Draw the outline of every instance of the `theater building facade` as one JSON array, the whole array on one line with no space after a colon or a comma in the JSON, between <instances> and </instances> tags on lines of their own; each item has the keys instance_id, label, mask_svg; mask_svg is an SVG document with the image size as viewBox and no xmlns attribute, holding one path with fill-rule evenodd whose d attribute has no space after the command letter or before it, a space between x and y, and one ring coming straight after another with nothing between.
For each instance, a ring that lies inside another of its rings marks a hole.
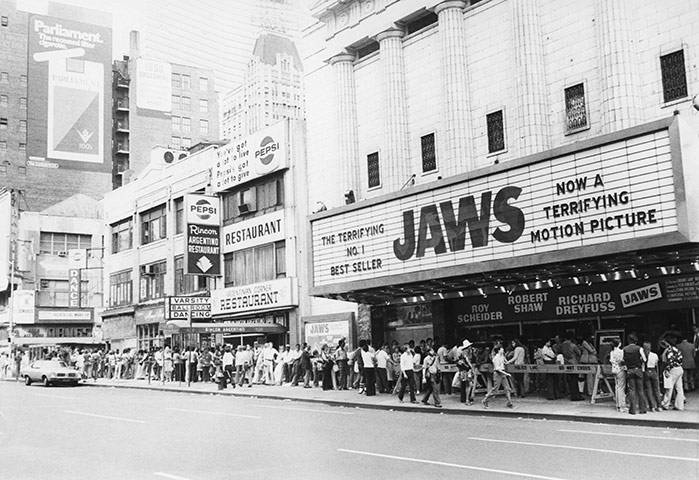
<instances>
[{"instance_id":1,"label":"theater building facade","mask_svg":"<svg viewBox=\"0 0 699 480\"><path fill-rule=\"evenodd\" d=\"M652 339L671 327L687 333L696 322L699 303L699 204L696 168L692 167L699 155L697 104L699 77L690 66L697 53L699 17L685 14L690 2L659 6L652 2L518 2L505 0L424 2L421 1L319 1L313 9L317 24L306 32L307 43L317 46L304 57L308 98L308 203L323 202L329 209L309 216L310 295L356 302L371 311L356 327L375 343L436 338L451 343L520 337L535 342L569 331L583 336L623 336L633 331Z\"/></svg>"}]
</instances>

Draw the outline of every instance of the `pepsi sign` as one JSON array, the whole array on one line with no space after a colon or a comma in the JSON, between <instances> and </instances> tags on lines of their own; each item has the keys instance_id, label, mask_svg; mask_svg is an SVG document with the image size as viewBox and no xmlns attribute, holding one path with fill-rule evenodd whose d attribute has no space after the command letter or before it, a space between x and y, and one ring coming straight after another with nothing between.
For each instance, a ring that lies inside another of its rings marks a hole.
<instances>
[{"instance_id":1,"label":"pepsi sign","mask_svg":"<svg viewBox=\"0 0 699 480\"><path fill-rule=\"evenodd\" d=\"M186 198L186 223L191 224L214 225L220 225L220 211L219 198L215 196L210 196L195 194L188 194Z\"/></svg>"}]
</instances>

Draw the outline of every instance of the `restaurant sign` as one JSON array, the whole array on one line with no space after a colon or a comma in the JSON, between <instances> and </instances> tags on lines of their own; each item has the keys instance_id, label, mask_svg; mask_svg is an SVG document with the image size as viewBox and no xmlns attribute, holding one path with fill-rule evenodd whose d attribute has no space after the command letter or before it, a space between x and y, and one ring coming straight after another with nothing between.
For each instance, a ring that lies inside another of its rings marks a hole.
<instances>
[{"instance_id":1,"label":"restaurant sign","mask_svg":"<svg viewBox=\"0 0 699 480\"><path fill-rule=\"evenodd\" d=\"M699 303L699 272L698 274L641 280L615 281L555 289L541 289L494 295L469 297L445 301L446 316L459 325L482 323L507 323L528 320L544 320L568 318L634 314L644 312L696 307Z\"/></svg>"},{"instance_id":2,"label":"restaurant sign","mask_svg":"<svg viewBox=\"0 0 699 480\"><path fill-rule=\"evenodd\" d=\"M527 255L555 252L578 247L589 247L679 231L669 130L663 129L501 171L378 203L371 202L365 207L312 220L313 275L315 287L465 265L475 265L489 261L507 260Z\"/></svg>"},{"instance_id":3,"label":"restaurant sign","mask_svg":"<svg viewBox=\"0 0 699 480\"><path fill-rule=\"evenodd\" d=\"M234 314L253 311L274 310L296 306L297 302L295 293L295 278L287 277L265 282L211 291L212 309L212 315Z\"/></svg>"}]
</instances>

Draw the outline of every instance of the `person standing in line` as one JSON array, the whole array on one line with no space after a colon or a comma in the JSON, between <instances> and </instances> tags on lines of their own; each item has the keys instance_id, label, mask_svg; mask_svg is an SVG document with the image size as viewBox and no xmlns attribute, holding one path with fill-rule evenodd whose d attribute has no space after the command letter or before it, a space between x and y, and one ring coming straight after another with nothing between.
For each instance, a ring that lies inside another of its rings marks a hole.
<instances>
[{"instance_id":1,"label":"person standing in line","mask_svg":"<svg viewBox=\"0 0 699 480\"><path fill-rule=\"evenodd\" d=\"M347 390L348 364L348 356L346 348L346 340L343 338L339 340L338 345L335 351L335 360L339 370L339 377L338 390Z\"/></svg>"},{"instance_id":2,"label":"person standing in line","mask_svg":"<svg viewBox=\"0 0 699 480\"><path fill-rule=\"evenodd\" d=\"M484 408L489 408L489 399L493 397L502 384L507 400L507 408L514 408L511 398L511 391L508 379L511 375L505 371L505 367L506 361L504 353L504 349L501 345L494 348L495 354L493 358L493 386L483 399L482 402Z\"/></svg>"},{"instance_id":3,"label":"person standing in line","mask_svg":"<svg viewBox=\"0 0 699 480\"><path fill-rule=\"evenodd\" d=\"M354 365L355 379L353 383L353 387L357 389L359 394L363 394L365 386L364 384L363 371L364 366L363 362L363 358L361 353L366 341L362 339L359 342L359 346L354 352Z\"/></svg>"},{"instance_id":4,"label":"person standing in line","mask_svg":"<svg viewBox=\"0 0 699 480\"><path fill-rule=\"evenodd\" d=\"M401 353L400 348L397 344L392 347L391 359L391 363L393 370L393 378L392 393L397 394L400 388L401 378L402 378L401 371Z\"/></svg>"},{"instance_id":5,"label":"person standing in line","mask_svg":"<svg viewBox=\"0 0 699 480\"><path fill-rule=\"evenodd\" d=\"M674 407L675 410L684 410L685 397L683 387L683 370L682 363L683 361L682 354L676 346L676 337L671 335L665 338L665 343L667 346L662 356L665 364L664 373L663 371L665 392L662 404L663 411L670 409L670 403L674 392L676 392Z\"/></svg>"},{"instance_id":6,"label":"person standing in line","mask_svg":"<svg viewBox=\"0 0 699 480\"><path fill-rule=\"evenodd\" d=\"M313 373L313 367L311 359L311 348L309 344L304 344L301 355L301 367L304 373L304 388L312 388L311 384Z\"/></svg>"},{"instance_id":7,"label":"person standing in line","mask_svg":"<svg viewBox=\"0 0 699 480\"><path fill-rule=\"evenodd\" d=\"M627 411L626 402L626 367L624 361L624 353L620 346L620 341L616 338L612 340L612 350L609 356L610 362L615 379L615 394L617 411L624 413Z\"/></svg>"},{"instance_id":8,"label":"person standing in line","mask_svg":"<svg viewBox=\"0 0 699 480\"><path fill-rule=\"evenodd\" d=\"M173 355L171 350L169 346L166 346L163 351L162 357L163 359L163 364L162 379L164 382L168 382L172 381L173 365Z\"/></svg>"},{"instance_id":9,"label":"person standing in line","mask_svg":"<svg viewBox=\"0 0 699 480\"><path fill-rule=\"evenodd\" d=\"M415 346L413 352L413 368L415 380L416 391L416 395L421 395L420 389L422 385L422 366L423 354L422 350L420 346Z\"/></svg>"},{"instance_id":10,"label":"person standing in line","mask_svg":"<svg viewBox=\"0 0 699 480\"><path fill-rule=\"evenodd\" d=\"M224 352L222 356L222 364L223 372L227 382L234 386L235 386L235 379L234 375L235 369L235 356L232 351L231 345L227 343L224 347Z\"/></svg>"},{"instance_id":11,"label":"person standing in line","mask_svg":"<svg viewBox=\"0 0 699 480\"><path fill-rule=\"evenodd\" d=\"M683 361L682 367L683 369L683 390L686 392L692 392L695 388L695 360L694 358L695 348L693 344L689 342L687 336L675 347L682 353Z\"/></svg>"},{"instance_id":12,"label":"person standing in line","mask_svg":"<svg viewBox=\"0 0 699 480\"><path fill-rule=\"evenodd\" d=\"M300 344L295 344L294 350L292 350L291 356L290 367L291 373L290 386L298 386L299 379L301 378L303 374L300 366L302 350Z\"/></svg>"},{"instance_id":13,"label":"person standing in line","mask_svg":"<svg viewBox=\"0 0 699 480\"><path fill-rule=\"evenodd\" d=\"M475 397L476 377L476 368L474 362L473 344L466 338L459 349L457 365L460 384L460 401L468 406L472 405Z\"/></svg>"},{"instance_id":14,"label":"person standing in line","mask_svg":"<svg viewBox=\"0 0 699 480\"><path fill-rule=\"evenodd\" d=\"M367 340L362 347L361 353L363 364L363 375L367 397L376 395L376 370L377 361L374 353L370 348L369 342Z\"/></svg>"},{"instance_id":15,"label":"person standing in line","mask_svg":"<svg viewBox=\"0 0 699 480\"><path fill-rule=\"evenodd\" d=\"M545 376L547 395L547 400L554 400L560 398L556 376L558 374L550 373L546 373ZM556 354L552 347L554 340L549 338L545 343L541 350L543 365L556 365Z\"/></svg>"},{"instance_id":16,"label":"person standing in line","mask_svg":"<svg viewBox=\"0 0 699 480\"><path fill-rule=\"evenodd\" d=\"M272 343L268 342L265 346L262 353L264 356L264 383L268 385L274 385L274 361L279 357L279 352L274 348Z\"/></svg>"},{"instance_id":17,"label":"person standing in line","mask_svg":"<svg viewBox=\"0 0 699 480\"><path fill-rule=\"evenodd\" d=\"M582 353L580 359L580 364L596 365L598 361L597 351L593 345L594 343L591 338L587 337L582 339L580 347ZM585 375L585 384L586 392L589 396L593 395L595 373L589 373Z\"/></svg>"},{"instance_id":18,"label":"person standing in line","mask_svg":"<svg viewBox=\"0 0 699 480\"><path fill-rule=\"evenodd\" d=\"M432 347L426 347L427 351L423 364L423 372L424 394L421 403L425 405L429 405L429 398L432 394L435 403L435 407L440 408L442 407L439 391L440 390L441 374L439 367L439 361Z\"/></svg>"},{"instance_id":19,"label":"person standing in line","mask_svg":"<svg viewBox=\"0 0 699 480\"><path fill-rule=\"evenodd\" d=\"M197 370L198 362L198 355L196 351L194 346L189 346L186 357L187 377L188 381L195 384L198 380Z\"/></svg>"},{"instance_id":20,"label":"person standing in line","mask_svg":"<svg viewBox=\"0 0 699 480\"><path fill-rule=\"evenodd\" d=\"M238 385L241 387L243 386L243 382L247 380L248 383L247 388L251 388L253 383L253 379L254 361L254 351L250 345L243 346L243 357L244 361L243 364L244 368L243 377Z\"/></svg>"},{"instance_id":21,"label":"person standing in line","mask_svg":"<svg viewBox=\"0 0 699 480\"><path fill-rule=\"evenodd\" d=\"M507 363L515 365L525 365L525 350L523 345L519 339L514 339L511 343L513 350L513 356ZM518 372L513 374L515 395L521 398L526 398L526 390L524 382L525 376L523 372Z\"/></svg>"},{"instance_id":22,"label":"person standing in line","mask_svg":"<svg viewBox=\"0 0 699 480\"><path fill-rule=\"evenodd\" d=\"M409 345L407 344L403 346L403 351L400 358L401 378L401 383L398 398L402 404L406 388L409 390L410 399L411 403L417 403L415 392L415 385L413 353Z\"/></svg>"},{"instance_id":23,"label":"person standing in line","mask_svg":"<svg viewBox=\"0 0 699 480\"><path fill-rule=\"evenodd\" d=\"M638 339L635 333L631 332L628 336L628 344L623 350L623 358L626 369L626 376L627 388L630 406L629 413L633 415L639 413L643 414L647 413L644 391L642 366L647 362L643 350L636 343Z\"/></svg>"},{"instance_id":24,"label":"person standing in line","mask_svg":"<svg viewBox=\"0 0 699 480\"><path fill-rule=\"evenodd\" d=\"M661 409L662 401L659 388L658 355L651 351L651 342L646 340L643 344L643 349L646 359L644 374L644 392L647 402L648 408L652 411L659 412Z\"/></svg>"},{"instance_id":25,"label":"person standing in line","mask_svg":"<svg viewBox=\"0 0 699 480\"><path fill-rule=\"evenodd\" d=\"M237 345L234 357L235 377L231 384L234 389L237 383L237 386L242 387L246 377L247 369L248 356L245 349L245 346L241 345Z\"/></svg>"},{"instance_id":26,"label":"person standing in line","mask_svg":"<svg viewBox=\"0 0 699 480\"><path fill-rule=\"evenodd\" d=\"M388 375L387 370L390 357L388 353L388 345L384 343L376 353L375 360L376 358L376 378L379 393L389 393Z\"/></svg>"},{"instance_id":27,"label":"person standing in line","mask_svg":"<svg viewBox=\"0 0 699 480\"><path fill-rule=\"evenodd\" d=\"M567 332L565 341L561 345L561 355L562 353L566 365L578 365L581 354L580 348L573 342L573 336L572 332ZM565 374L570 396L570 401L581 401L583 398L580 393L578 385L578 373L573 374Z\"/></svg>"}]
</instances>

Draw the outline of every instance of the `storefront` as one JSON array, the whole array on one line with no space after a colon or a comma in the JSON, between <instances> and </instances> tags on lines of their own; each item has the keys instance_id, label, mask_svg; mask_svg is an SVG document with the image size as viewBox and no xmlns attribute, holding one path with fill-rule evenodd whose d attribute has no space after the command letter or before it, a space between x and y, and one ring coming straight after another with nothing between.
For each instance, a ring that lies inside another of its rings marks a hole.
<instances>
[{"instance_id":1,"label":"storefront","mask_svg":"<svg viewBox=\"0 0 699 480\"><path fill-rule=\"evenodd\" d=\"M312 294L370 304L372 342L435 338L454 344L467 337L473 341L520 337L535 341L568 331L586 336L609 330L633 331L653 339L669 328L688 331L696 320L699 297L699 199L694 192L699 184L699 170L690 165L699 157L698 137L675 117L479 170L313 215L311 220Z\"/></svg>"},{"instance_id":2,"label":"storefront","mask_svg":"<svg viewBox=\"0 0 699 480\"><path fill-rule=\"evenodd\" d=\"M155 305L144 307L139 307L135 310L134 319L136 328L137 344L137 349L149 350L153 347L163 346L165 343L165 339L163 331L164 327L164 307L162 302Z\"/></svg>"}]
</instances>

